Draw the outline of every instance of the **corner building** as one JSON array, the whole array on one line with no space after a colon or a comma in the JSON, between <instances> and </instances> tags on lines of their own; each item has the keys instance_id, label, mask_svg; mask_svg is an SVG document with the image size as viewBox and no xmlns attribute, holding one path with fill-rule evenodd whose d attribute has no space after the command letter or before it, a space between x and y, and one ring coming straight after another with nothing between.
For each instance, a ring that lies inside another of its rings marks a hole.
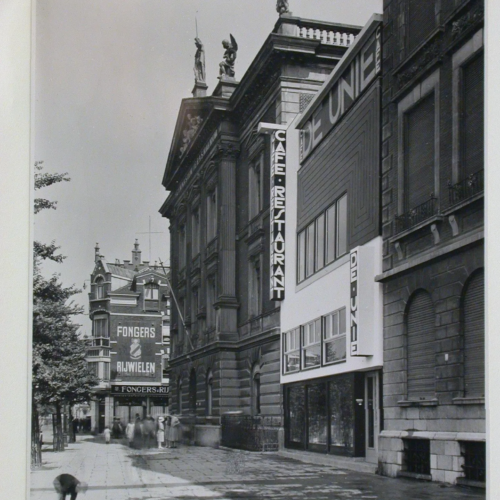
<instances>
[{"instance_id":1,"label":"corner building","mask_svg":"<svg viewBox=\"0 0 500 500\"><path fill-rule=\"evenodd\" d=\"M484 277L484 80L484 3L480 0L385 0L383 38L382 183L383 269L377 279L384 289L384 368L383 385L384 427L380 440L381 472L390 476L403 475L450 483L485 485L485 462Z\"/></svg>"},{"instance_id":2,"label":"corner building","mask_svg":"<svg viewBox=\"0 0 500 500\"><path fill-rule=\"evenodd\" d=\"M193 96L182 101L162 185L171 192L159 212L170 220L172 284L184 322L176 309L172 313L172 355L170 361L173 411L182 415L185 438L198 444L222 444L250 449L272 449L278 446L278 433L282 426L282 401L280 390L280 300L270 294L270 202L271 198L270 173L271 144L268 135L260 133L259 122L277 126L289 124L303 110L344 54L359 31L357 27L303 19L283 14L240 82L223 76L211 96L205 95L205 89L195 85ZM272 442L266 442L259 429L271 425Z\"/></svg>"},{"instance_id":3,"label":"corner building","mask_svg":"<svg viewBox=\"0 0 500 500\"><path fill-rule=\"evenodd\" d=\"M167 374L169 350L170 296L166 275L162 268L141 260L141 252L136 240L131 259L109 264L99 252L99 246L95 247L95 265L91 277L91 291L89 295L89 315L92 322L92 338L88 340L87 362L99 379L99 385L95 388L90 410L92 432L102 432L105 426L111 427L113 422L119 420L123 426L134 420L137 413L142 418L149 414L155 416L166 412L168 404L168 378Z\"/></svg>"},{"instance_id":4,"label":"corner building","mask_svg":"<svg viewBox=\"0 0 500 500\"><path fill-rule=\"evenodd\" d=\"M382 351L382 286L373 280L381 270L382 240L380 234L380 205L379 182L380 159L381 37L381 15L373 15L305 111L287 129L286 220L286 257L285 297L281 307L281 381L284 398L285 447L353 457L365 457L366 461L377 464L378 459L378 437L381 427Z\"/></svg>"}]
</instances>

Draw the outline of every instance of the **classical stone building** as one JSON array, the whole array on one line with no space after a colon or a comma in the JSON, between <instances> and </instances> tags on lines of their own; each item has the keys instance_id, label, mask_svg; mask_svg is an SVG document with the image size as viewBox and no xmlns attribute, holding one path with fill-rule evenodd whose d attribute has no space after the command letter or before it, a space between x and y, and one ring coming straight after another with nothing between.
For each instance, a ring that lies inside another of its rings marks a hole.
<instances>
[{"instance_id":1,"label":"classical stone building","mask_svg":"<svg viewBox=\"0 0 500 500\"><path fill-rule=\"evenodd\" d=\"M91 423L93 432L102 432L105 425L110 426L118 418L123 425L134 419L137 413L142 418L148 414L165 414L168 404L168 376L166 372L169 353L170 294L165 271L160 267L141 260L141 252L136 240L132 254L132 259L110 263L99 253L99 246L95 247L95 262L91 277L91 290L89 294L89 316L92 322L92 336L88 342L87 361L99 380L99 385L95 388L90 410Z\"/></svg>"},{"instance_id":2,"label":"classical stone building","mask_svg":"<svg viewBox=\"0 0 500 500\"><path fill-rule=\"evenodd\" d=\"M379 456L383 473L393 476L399 474L423 477L437 481L485 484L484 262L483 129L484 71L483 38L484 6L482 0L385 0L384 5L383 48L382 175L383 271L377 278L384 288L384 360L383 385L384 429L381 434Z\"/></svg>"},{"instance_id":3,"label":"classical stone building","mask_svg":"<svg viewBox=\"0 0 500 500\"><path fill-rule=\"evenodd\" d=\"M221 418L223 444L253 449L277 446L276 432L270 443L263 443L260 437L244 428L255 429L255 425L270 425L276 430L282 426L282 399L280 388L280 296L271 296L270 275L270 142L268 136L259 132L259 122L275 126L288 124L303 110L339 61L359 31L358 27L302 19L284 13L240 81L223 75L212 95L206 96L206 84L197 82L192 97L182 101L162 184L170 192L160 212L170 220L172 283L178 306L172 313L172 354L170 362L172 393L172 410L183 415L184 428L191 441L210 444L219 443Z\"/></svg>"}]
</instances>

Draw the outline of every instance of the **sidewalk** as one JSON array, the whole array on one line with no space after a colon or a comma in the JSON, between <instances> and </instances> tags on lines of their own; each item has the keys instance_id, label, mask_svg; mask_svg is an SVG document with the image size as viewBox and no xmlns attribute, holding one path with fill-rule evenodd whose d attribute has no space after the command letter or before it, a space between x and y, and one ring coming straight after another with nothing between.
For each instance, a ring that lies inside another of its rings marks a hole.
<instances>
[{"instance_id":1,"label":"sidewalk","mask_svg":"<svg viewBox=\"0 0 500 500\"><path fill-rule=\"evenodd\" d=\"M78 443L69 445L66 451L61 453L45 452L43 456L44 464L40 470L33 471L31 477L31 500L56 500L57 496L51 483L57 475L66 472L89 484L88 493L78 496L78 500L145 500L215 498L219 500L239 499L254 500L268 499L273 500L368 500L466 500L485 499L484 491L460 488L437 484L403 479L394 479L340 468L331 464L310 464L272 453L255 453L238 450L185 447L169 450L132 450L120 443L104 444L101 438L78 436Z\"/></svg>"}]
</instances>

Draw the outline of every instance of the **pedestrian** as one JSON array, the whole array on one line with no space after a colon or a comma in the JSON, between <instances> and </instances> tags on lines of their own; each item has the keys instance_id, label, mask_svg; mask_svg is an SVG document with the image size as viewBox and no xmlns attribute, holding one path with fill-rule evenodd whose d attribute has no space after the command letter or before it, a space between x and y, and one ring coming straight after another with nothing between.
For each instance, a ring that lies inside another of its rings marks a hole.
<instances>
[{"instance_id":1,"label":"pedestrian","mask_svg":"<svg viewBox=\"0 0 500 500\"><path fill-rule=\"evenodd\" d=\"M145 448L150 448L154 442L155 438L155 421L149 413L143 421L143 443Z\"/></svg>"},{"instance_id":2,"label":"pedestrian","mask_svg":"<svg viewBox=\"0 0 500 500\"><path fill-rule=\"evenodd\" d=\"M176 415L171 415L170 424L169 440L172 448L176 448L177 446L177 442L179 441L180 431L180 420L178 419Z\"/></svg>"},{"instance_id":3,"label":"pedestrian","mask_svg":"<svg viewBox=\"0 0 500 500\"><path fill-rule=\"evenodd\" d=\"M125 433L127 438L129 447L131 447L133 446L134 434L134 425L132 422L128 422L127 424Z\"/></svg>"},{"instance_id":4,"label":"pedestrian","mask_svg":"<svg viewBox=\"0 0 500 500\"><path fill-rule=\"evenodd\" d=\"M75 442L76 440L76 436L78 432L78 420L75 416L72 421L72 426L73 434L75 438Z\"/></svg>"},{"instance_id":5,"label":"pedestrian","mask_svg":"<svg viewBox=\"0 0 500 500\"><path fill-rule=\"evenodd\" d=\"M157 435L158 449L163 449L163 443L165 439L164 424L164 418L160 416L159 418L158 416L157 431Z\"/></svg>"},{"instance_id":6,"label":"pedestrian","mask_svg":"<svg viewBox=\"0 0 500 500\"><path fill-rule=\"evenodd\" d=\"M70 500L76 500L78 493L81 492L85 493L88 487L88 486L85 482L81 482L76 478L69 474L64 473L56 477L53 483L55 489L58 494L58 500L65 500L67 495L70 495Z\"/></svg>"},{"instance_id":7,"label":"pedestrian","mask_svg":"<svg viewBox=\"0 0 500 500\"><path fill-rule=\"evenodd\" d=\"M143 439L142 423L141 421L138 413L137 412L135 419L134 428L133 447L136 449L142 449Z\"/></svg>"},{"instance_id":8,"label":"pedestrian","mask_svg":"<svg viewBox=\"0 0 500 500\"><path fill-rule=\"evenodd\" d=\"M112 430L112 436L114 439L118 439L121 437L122 433L122 428L121 424L119 420L115 420L113 423Z\"/></svg>"},{"instance_id":9,"label":"pedestrian","mask_svg":"<svg viewBox=\"0 0 500 500\"><path fill-rule=\"evenodd\" d=\"M169 448L171 447L170 442L170 416L167 412L167 414L165 417L165 425L164 423L165 429L165 433L166 447Z\"/></svg>"},{"instance_id":10,"label":"pedestrian","mask_svg":"<svg viewBox=\"0 0 500 500\"><path fill-rule=\"evenodd\" d=\"M104 435L105 440L106 444L109 444L111 440L111 432L108 426L106 426L103 433Z\"/></svg>"}]
</instances>

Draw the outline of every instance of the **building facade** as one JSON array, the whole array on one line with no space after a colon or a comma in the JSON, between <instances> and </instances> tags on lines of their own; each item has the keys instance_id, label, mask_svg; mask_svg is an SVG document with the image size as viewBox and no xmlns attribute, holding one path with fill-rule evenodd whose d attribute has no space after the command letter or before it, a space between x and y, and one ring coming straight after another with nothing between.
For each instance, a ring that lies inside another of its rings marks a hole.
<instances>
[{"instance_id":1,"label":"building facade","mask_svg":"<svg viewBox=\"0 0 500 500\"><path fill-rule=\"evenodd\" d=\"M285 447L363 458L376 464L378 460L378 437L381 426L381 401L383 350L382 321L382 286L373 279L381 270L382 244L380 221L380 177L381 15L373 15L305 111L288 128L286 138L286 173L285 268L285 297L281 306L281 379L284 401Z\"/></svg>"},{"instance_id":2,"label":"building facade","mask_svg":"<svg viewBox=\"0 0 500 500\"><path fill-rule=\"evenodd\" d=\"M271 251L270 218L271 189L270 176L271 146L269 136L260 132L259 123L277 126L289 124L303 110L344 54L359 31L358 27L311 21L283 14L240 82L223 75L212 96L208 96L195 85L194 98L183 99L162 184L170 193L160 212L170 220L172 281L179 308L172 312L172 353L170 364L173 410L183 415L184 429L191 428L190 440L201 444L219 442L221 422L223 444L254 449L260 446L234 441L245 435L244 425L265 421L278 428L282 427L282 401L280 386L280 297L269 285L273 271L270 267Z\"/></svg>"},{"instance_id":3,"label":"building facade","mask_svg":"<svg viewBox=\"0 0 500 500\"><path fill-rule=\"evenodd\" d=\"M95 263L91 278L91 290L89 294L89 315L92 322L92 337L88 342L87 361L99 380L99 385L95 388L90 410L91 424L93 432L102 432L105 426L111 426L113 422L119 420L123 426L134 420L137 414L142 418L147 415L165 414L168 404L168 362L170 343L169 337L170 317L170 294L164 269L141 259L141 252L136 239L131 260L110 264L99 253L99 246L95 247Z\"/></svg>"},{"instance_id":4,"label":"building facade","mask_svg":"<svg viewBox=\"0 0 500 500\"><path fill-rule=\"evenodd\" d=\"M484 320L484 199L483 190L484 54L483 39L484 5L481 0L386 0L384 4L383 49L382 172L382 207L383 251L382 272L377 278L384 291L384 364L383 387L384 426L380 440L380 458L382 473L389 475L407 475L451 483L485 484Z\"/></svg>"}]
</instances>

